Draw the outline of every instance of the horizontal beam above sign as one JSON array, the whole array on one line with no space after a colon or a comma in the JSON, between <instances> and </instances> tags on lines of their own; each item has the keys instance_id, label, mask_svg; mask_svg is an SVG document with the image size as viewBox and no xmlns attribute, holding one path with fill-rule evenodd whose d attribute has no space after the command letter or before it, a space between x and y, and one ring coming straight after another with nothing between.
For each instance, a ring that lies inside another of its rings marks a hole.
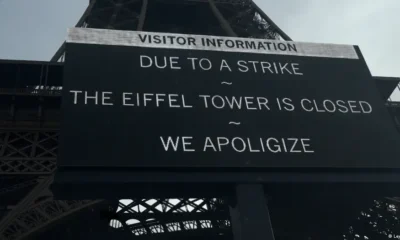
<instances>
[{"instance_id":1,"label":"horizontal beam above sign","mask_svg":"<svg viewBox=\"0 0 400 240\"><path fill-rule=\"evenodd\" d=\"M213 36L164 33L112 30L104 29L77 28L70 28L68 31L67 43L93 44L137 47L198 50L251 53L264 54L285 55L332 58L353 59L360 59L353 45L325 44L315 43L293 42L264 39L238 38Z\"/></svg>"}]
</instances>

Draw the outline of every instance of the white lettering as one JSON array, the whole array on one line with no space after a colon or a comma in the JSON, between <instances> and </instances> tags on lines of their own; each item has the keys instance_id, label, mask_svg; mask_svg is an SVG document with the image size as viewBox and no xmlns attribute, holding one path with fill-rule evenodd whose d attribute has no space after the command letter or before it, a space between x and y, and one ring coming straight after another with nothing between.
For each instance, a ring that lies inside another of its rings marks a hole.
<instances>
[{"instance_id":1,"label":"white lettering","mask_svg":"<svg viewBox=\"0 0 400 240\"><path fill-rule=\"evenodd\" d=\"M236 97L232 96L232 99L230 99L227 97L225 97L226 100L230 108L233 109L236 104L236 106L239 110L240 108L241 110L242 98L243 97L239 97L239 100L236 99Z\"/></svg>"},{"instance_id":2,"label":"white lettering","mask_svg":"<svg viewBox=\"0 0 400 240\"><path fill-rule=\"evenodd\" d=\"M220 69L221 72L223 68L227 68L230 72L232 71L225 59L222 59Z\"/></svg>"},{"instance_id":3,"label":"white lettering","mask_svg":"<svg viewBox=\"0 0 400 240\"><path fill-rule=\"evenodd\" d=\"M186 59L191 60L192 66L192 70L196 70L196 66L195 61L199 58L188 58Z\"/></svg>"},{"instance_id":4,"label":"white lettering","mask_svg":"<svg viewBox=\"0 0 400 240\"><path fill-rule=\"evenodd\" d=\"M248 105L253 104L254 104L252 100L255 98L253 97L244 97L247 109L250 110L257 110L257 108L251 107Z\"/></svg>"},{"instance_id":5,"label":"white lettering","mask_svg":"<svg viewBox=\"0 0 400 240\"><path fill-rule=\"evenodd\" d=\"M232 139L232 145L233 149L237 152L242 152L246 150L246 145L243 139L238 137L236 137ZM241 141L242 147L241 149L238 149L236 144L235 143L236 140L239 140L240 143Z\"/></svg>"},{"instance_id":6,"label":"white lettering","mask_svg":"<svg viewBox=\"0 0 400 240\"><path fill-rule=\"evenodd\" d=\"M184 136L186 137L182 137L183 148L184 152L193 152L196 150L188 148L187 147L187 146L192 144L191 141L194 138L192 137L188 137Z\"/></svg>"},{"instance_id":7,"label":"white lettering","mask_svg":"<svg viewBox=\"0 0 400 240\"><path fill-rule=\"evenodd\" d=\"M310 147L310 144L309 144L305 142L309 142L312 140L308 139L304 138L306 139L301 139L302 147L303 147L303 151L306 153L314 153L314 150L307 148Z\"/></svg>"},{"instance_id":8,"label":"white lettering","mask_svg":"<svg viewBox=\"0 0 400 240\"><path fill-rule=\"evenodd\" d=\"M368 102L364 101L360 101L359 103L363 113L368 114L370 114L372 111L372 107ZM367 107L367 109L363 108L366 107Z\"/></svg>"},{"instance_id":9,"label":"white lettering","mask_svg":"<svg viewBox=\"0 0 400 240\"><path fill-rule=\"evenodd\" d=\"M134 104L132 104L126 103L127 100L131 100L131 98L126 96L128 95L132 95L132 93L130 93L124 92L123 95L123 106L134 106Z\"/></svg>"},{"instance_id":10,"label":"white lettering","mask_svg":"<svg viewBox=\"0 0 400 240\"><path fill-rule=\"evenodd\" d=\"M77 97L78 93L82 93L82 91L74 90L70 90L71 93L74 93L74 102L73 100L74 104L77 104Z\"/></svg>"},{"instance_id":11,"label":"white lettering","mask_svg":"<svg viewBox=\"0 0 400 240\"><path fill-rule=\"evenodd\" d=\"M204 99L205 108L208 108L207 98L211 97L209 96L211 95L200 95L198 96Z\"/></svg>"},{"instance_id":12,"label":"white lettering","mask_svg":"<svg viewBox=\"0 0 400 240\"><path fill-rule=\"evenodd\" d=\"M147 106L147 102L153 100L151 98L147 98L152 96L155 94L149 93L144 93L143 96L143 101L145 108Z\"/></svg>"},{"instance_id":13,"label":"white lettering","mask_svg":"<svg viewBox=\"0 0 400 240\"><path fill-rule=\"evenodd\" d=\"M242 64L246 64L246 62L242 60L238 61L237 63L239 67L239 71L244 72L248 72L249 68L245 65Z\"/></svg>"},{"instance_id":14,"label":"white lettering","mask_svg":"<svg viewBox=\"0 0 400 240\"><path fill-rule=\"evenodd\" d=\"M267 138L267 147L269 150L270 151L274 153L276 153L281 152L281 148L279 144L278 146L278 142L279 143L277 139L273 138L269 138L268 140ZM272 149L270 143L272 141L273 141L277 144L274 145L273 144L274 149Z\"/></svg>"},{"instance_id":15,"label":"white lettering","mask_svg":"<svg viewBox=\"0 0 400 240\"><path fill-rule=\"evenodd\" d=\"M293 141L292 148L291 146L290 152L293 153L301 153L301 150L295 150L296 144L297 146L298 139L296 138L288 138L288 141Z\"/></svg>"},{"instance_id":16,"label":"white lettering","mask_svg":"<svg viewBox=\"0 0 400 240\"><path fill-rule=\"evenodd\" d=\"M105 96L113 93L111 92L102 92L102 105L113 105L113 103L106 103L105 100L109 100L112 99L108 96Z\"/></svg>"},{"instance_id":17,"label":"white lettering","mask_svg":"<svg viewBox=\"0 0 400 240\"><path fill-rule=\"evenodd\" d=\"M211 61L205 58L202 58L199 62L199 64L203 71L204 70L206 71L211 69L212 67Z\"/></svg>"},{"instance_id":18,"label":"white lettering","mask_svg":"<svg viewBox=\"0 0 400 240\"><path fill-rule=\"evenodd\" d=\"M99 104L98 103L98 93L99 92L95 91L95 95L93 96L88 96L87 91L85 91L85 105L87 104L87 100L90 99L94 99L95 101L95 105Z\"/></svg>"},{"instance_id":19,"label":"white lettering","mask_svg":"<svg viewBox=\"0 0 400 240\"><path fill-rule=\"evenodd\" d=\"M307 99L302 99L301 101L301 105L304 110L308 112L312 112L313 110L312 106L311 109L307 108L304 106L304 102L309 102L307 103L311 104L311 101Z\"/></svg>"},{"instance_id":20,"label":"white lettering","mask_svg":"<svg viewBox=\"0 0 400 240\"><path fill-rule=\"evenodd\" d=\"M170 57L170 63L171 69L181 69L181 67L176 64L178 64L177 60L179 60L179 57Z\"/></svg>"},{"instance_id":21,"label":"white lettering","mask_svg":"<svg viewBox=\"0 0 400 240\"><path fill-rule=\"evenodd\" d=\"M180 108L180 106L178 105L174 105L171 103L177 102L177 100L172 98L172 97L176 97L179 95L177 94L169 94L168 96L169 102L169 106L172 108Z\"/></svg>"},{"instance_id":22,"label":"white lettering","mask_svg":"<svg viewBox=\"0 0 400 240\"><path fill-rule=\"evenodd\" d=\"M270 109L268 106L268 99L263 97L257 97L257 101L259 109L261 110L263 108L260 106L264 106L267 110L271 110Z\"/></svg>"},{"instance_id":23,"label":"white lettering","mask_svg":"<svg viewBox=\"0 0 400 240\"><path fill-rule=\"evenodd\" d=\"M222 151L221 146L225 146L229 144L229 142L228 138L222 137L217 137L218 148L220 152ZM223 143L222 141L223 139Z\"/></svg>"},{"instance_id":24,"label":"white lettering","mask_svg":"<svg viewBox=\"0 0 400 240\"><path fill-rule=\"evenodd\" d=\"M182 99L183 108L191 108L194 106L190 105L186 105L185 98L183 94L182 95L181 97Z\"/></svg>"},{"instance_id":25,"label":"white lettering","mask_svg":"<svg viewBox=\"0 0 400 240\"><path fill-rule=\"evenodd\" d=\"M141 55L140 58L140 66L143 68L147 68L151 67L153 63L151 58L147 56L143 55ZM146 59L150 62L146 65L144 63L144 59Z\"/></svg>"},{"instance_id":26,"label":"white lettering","mask_svg":"<svg viewBox=\"0 0 400 240\"><path fill-rule=\"evenodd\" d=\"M348 103L350 107L350 111L353 113L361 113L361 112L357 110L353 110L358 106L354 105L356 102L357 101L348 101Z\"/></svg>"},{"instance_id":27,"label":"white lettering","mask_svg":"<svg viewBox=\"0 0 400 240\"><path fill-rule=\"evenodd\" d=\"M214 142L212 142L210 137L207 137L205 141L204 147L203 150L205 153L206 149L206 148L210 147L214 148L213 149L215 153L217 151L213 143Z\"/></svg>"},{"instance_id":28,"label":"white lettering","mask_svg":"<svg viewBox=\"0 0 400 240\"><path fill-rule=\"evenodd\" d=\"M170 145L172 145L173 150L176 151L177 151L179 143L179 137L177 137L175 141L169 136L166 144L165 141L163 137L161 135L160 137L161 141L165 150L165 151L169 151Z\"/></svg>"},{"instance_id":29,"label":"white lettering","mask_svg":"<svg viewBox=\"0 0 400 240\"><path fill-rule=\"evenodd\" d=\"M221 109L225 107L225 103L224 99L220 96L218 95L216 95L212 97L212 103L215 108ZM215 101L216 99L220 100L220 104L218 106L217 103L219 103Z\"/></svg>"},{"instance_id":30,"label":"white lettering","mask_svg":"<svg viewBox=\"0 0 400 240\"><path fill-rule=\"evenodd\" d=\"M293 63L291 64L292 68L292 69L295 75L302 75L304 74L300 72L296 72L300 69L296 66L300 66L299 65L298 63Z\"/></svg>"},{"instance_id":31,"label":"white lettering","mask_svg":"<svg viewBox=\"0 0 400 240\"><path fill-rule=\"evenodd\" d=\"M160 93L156 93L158 94L155 94L156 98L156 103L157 107L159 107L159 103L162 102L166 101L162 98L159 97L165 97L165 94Z\"/></svg>"}]
</instances>

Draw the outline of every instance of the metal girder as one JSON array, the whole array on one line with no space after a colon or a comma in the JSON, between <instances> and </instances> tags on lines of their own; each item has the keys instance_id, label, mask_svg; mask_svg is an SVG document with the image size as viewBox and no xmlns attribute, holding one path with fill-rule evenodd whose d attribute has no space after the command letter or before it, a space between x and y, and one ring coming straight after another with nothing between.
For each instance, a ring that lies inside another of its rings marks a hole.
<instances>
[{"instance_id":1,"label":"metal girder","mask_svg":"<svg viewBox=\"0 0 400 240\"><path fill-rule=\"evenodd\" d=\"M223 14L230 17L227 20L230 24L235 32L242 37L264 38L269 39L280 39L281 37L273 26L260 15L250 1L249 3L243 4L239 6L222 4L218 4L218 7L225 13Z\"/></svg>"},{"instance_id":2,"label":"metal girder","mask_svg":"<svg viewBox=\"0 0 400 240\"><path fill-rule=\"evenodd\" d=\"M288 41L292 41L292 39L281 29L273 22L271 18L269 18L267 14L258 7L258 5L253 2L252 3L253 6L257 12L263 19L264 20L269 24L270 24L273 29L277 31L277 33L281 36L283 40Z\"/></svg>"},{"instance_id":3,"label":"metal girder","mask_svg":"<svg viewBox=\"0 0 400 240\"><path fill-rule=\"evenodd\" d=\"M209 210L214 211L218 210L223 204L220 199L214 198L186 198L172 199L167 198L163 199L130 199L120 200L117 211L116 212L120 214L129 213L174 213L197 212L205 212Z\"/></svg>"},{"instance_id":4,"label":"metal girder","mask_svg":"<svg viewBox=\"0 0 400 240\"><path fill-rule=\"evenodd\" d=\"M49 185L53 182L53 177L46 177L48 178L44 178L38 179L38 183L20 202L14 207L12 209L1 221L0 224L0 235L1 239L6 239L5 237L5 233L9 227L18 217L22 213L26 211L32 207L37 199L40 197L44 196L49 195L48 190Z\"/></svg>"},{"instance_id":5,"label":"metal girder","mask_svg":"<svg viewBox=\"0 0 400 240\"><path fill-rule=\"evenodd\" d=\"M2 128L0 131L0 174L5 175L48 175L54 173L57 167L58 140L59 134L58 129L43 129L39 128L33 129L8 129ZM400 132L400 102L387 102L386 104Z\"/></svg>"},{"instance_id":6,"label":"metal girder","mask_svg":"<svg viewBox=\"0 0 400 240\"><path fill-rule=\"evenodd\" d=\"M62 201L48 200L40 203L31 208L25 210L14 217L5 228L1 229L0 234L0 239L5 240L16 240L21 239L29 235L53 222L66 216L74 213L87 207L101 202L101 200L86 200L66 201Z\"/></svg>"},{"instance_id":7,"label":"metal girder","mask_svg":"<svg viewBox=\"0 0 400 240\"><path fill-rule=\"evenodd\" d=\"M132 234L137 236L164 233L162 234L175 233L181 231L211 229L222 233L230 230L229 211L227 207L221 199L211 198L181 198L179 199L125 199L119 201L118 208L110 223L110 227L123 231L129 230Z\"/></svg>"},{"instance_id":8,"label":"metal girder","mask_svg":"<svg viewBox=\"0 0 400 240\"><path fill-rule=\"evenodd\" d=\"M128 23L137 22L140 14L136 11L130 7L130 4L135 3L141 0L133 0L127 1L119 0L117 1L108 1L108 5L92 9L91 8L91 12L87 14L84 22L86 22L88 27L89 27L97 22L100 25L102 25L102 28L109 29L117 29L121 27L124 23ZM119 15L125 14L125 17L123 19L119 19ZM108 11L112 14L107 14Z\"/></svg>"},{"instance_id":9,"label":"metal girder","mask_svg":"<svg viewBox=\"0 0 400 240\"><path fill-rule=\"evenodd\" d=\"M0 174L9 174L13 175L18 174L25 174L30 175L28 174L39 175L47 175L53 173L56 169L56 158L52 159L6 159L8 160L2 159L0 161Z\"/></svg>"},{"instance_id":10,"label":"metal girder","mask_svg":"<svg viewBox=\"0 0 400 240\"><path fill-rule=\"evenodd\" d=\"M141 0L133 0L117 2L113 1L98 0L96 1L91 1L90 4L76 26L77 27L83 27L108 28L117 29L136 30L138 29L141 6L133 9L130 4L138 2ZM233 29L237 29L243 32L251 28L255 30L261 26L264 26L262 28L257 30L258 34L247 34L245 36L238 34L239 37L250 37L275 39L292 40L251 0L212 0L220 7L227 7L242 8L246 6L251 9L252 15L259 24L255 24L258 26L249 26L249 22L240 24L240 20L247 11L242 11L238 13L233 13L234 18L227 16L223 16L232 19L228 21ZM179 1L163 0L165 1L158 0L164 3L178 4L193 3L209 3L209 0L185 0ZM64 43L52 58L51 61L57 61L64 62L65 43ZM103 10L103 12L108 9L112 14L99 15ZM122 19L117 18L120 14L125 12L126 13ZM108 5L100 6L99 8L99 3L108 3ZM142 29L146 32L146 26Z\"/></svg>"},{"instance_id":11,"label":"metal girder","mask_svg":"<svg viewBox=\"0 0 400 240\"><path fill-rule=\"evenodd\" d=\"M77 27L83 27L81 26L85 25L85 21L88 15L92 10L92 9L95 4L97 0L92 0L81 17L78 21L76 25L74 26Z\"/></svg>"},{"instance_id":12,"label":"metal girder","mask_svg":"<svg viewBox=\"0 0 400 240\"><path fill-rule=\"evenodd\" d=\"M222 234L230 231L229 211L223 203L221 199L198 199L182 199L142 199L120 200L117 209L110 220L109 226L119 231L130 231L132 235L169 234L175 234L181 231L212 230ZM31 199L37 199L32 197L39 191L31 191L33 192L22 201L0 224L0 239L5 240L14 240L21 239L66 216L74 213L85 208L101 202L101 200L57 201L48 198L36 203ZM47 186L42 184L41 188Z\"/></svg>"},{"instance_id":13,"label":"metal girder","mask_svg":"<svg viewBox=\"0 0 400 240\"><path fill-rule=\"evenodd\" d=\"M8 207L12 209L0 222L0 240L13 240L20 239L40 229L57 220L73 213L88 206L98 203L101 200L96 200L58 201L53 200L52 194L49 190L49 187L53 180L53 176L44 177L35 179L36 185L16 206Z\"/></svg>"},{"instance_id":14,"label":"metal girder","mask_svg":"<svg viewBox=\"0 0 400 240\"><path fill-rule=\"evenodd\" d=\"M34 178L36 179L32 179L15 184L9 186L3 187L5 188L0 188L0 196L15 191L25 188L30 186L35 185L38 183L38 179Z\"/></svg>"},{"instance_id":15,"label":"metal girder","mask_svg":"<svg viewBox=\"0 0 400 240\"><path fill-rule=\"evenodd\" d=\"M225 31L228 36L234 37L238 37L237 33L234 31L231 25L225 18L216 5L215 1L214 0L210 0L208 1L211 9L214 14L215 17L217 18L221 28Z\"/></svg>"},{"instance_id":16,"label":"metal girder","mask_svg":"<svg viewBox=\"0 0 400 240\"><path fill-rule=\"evenodd\" d=\"M56 170L56 161L58 146L58 140L59 132L56 130L14 130L2 129L0 132L0 174L50 174Z\"/></svg>"}]
</instances>

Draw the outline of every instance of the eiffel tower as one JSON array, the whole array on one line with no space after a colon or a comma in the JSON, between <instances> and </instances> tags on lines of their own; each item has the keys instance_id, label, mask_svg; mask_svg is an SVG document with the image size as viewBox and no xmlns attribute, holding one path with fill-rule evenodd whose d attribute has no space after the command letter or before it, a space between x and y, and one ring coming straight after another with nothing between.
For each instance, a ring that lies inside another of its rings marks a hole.
<instances>
[{"instance_id":1,"label":"eiffel tower","mask_svg":"<svg viewBox=\"0 0 400 240\"><path fill-rule=\"evenodd\" d=\"M0 82L0 240L29 239L150 239L154 238L173 239L246 239L242 237L239 230L231 226L235 224L235 201L229 197L213 196L196 197L178 196L174 198L161 196L142 198L128 198L130 189L126 189L128 199L55 200L49 188L55 171L58 146L63 65L65 54L65 44L62 45L49 62L37 62L0 60L0 74L8 80ZM86 10L75 26L82 28L96 28L226 36L271 39L292 41L252 0L90 0ZM346 192L341 189L333 189L328 195L316 186L321 191L315 191L299 186L289 191L283 191L278 188L268 189L272 197L268 197L268 204L272 221L272 227L269 217L263 223L254 225L255 231L266 232L270 239L282 239L339 239L345 226L358 216L360 211L369 207L377 197L366 194L350 198L339 197L352 191L352 186L346 186ZM383 99L387 99L400 80L396 78L387 78L375 77ZM400 103L388 102L387 107L400 128ZM390 195L385 201L394 204L400 200ZM263 204L256 201L247 204ZM263 189L252 189L255 193ZM317 207L319 211L309 211Z\"/></svg>"}]
</instances>

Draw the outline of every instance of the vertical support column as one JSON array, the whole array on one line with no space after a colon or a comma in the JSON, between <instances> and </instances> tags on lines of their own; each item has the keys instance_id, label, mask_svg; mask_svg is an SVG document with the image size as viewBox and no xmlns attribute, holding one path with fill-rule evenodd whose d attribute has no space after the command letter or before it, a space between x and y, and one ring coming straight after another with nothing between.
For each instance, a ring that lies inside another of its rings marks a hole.
<instances>
[{"instance_id":1,"label":"vertical support column","mask_svg":"<svg viewBox=\"0 0 400 240\"><path fill-rule=\"evenodd\" d=\"M241 184L236 186L236 206L230 208L231 220L234 240L246 240L250 239L255 240L275 240L274 236L267 203L263 189L262 184Z\"/></svg>"},{"instance_id":2,"label":"vertical support column","mask_svg":"<svg viewBox=\"0 0 400 240\"><path fill-rule=\"evenodd\" d=\"M49 185L53 182L53 176L46 176L48 177L40 178L38 179L38 183L15 207L5 216L1 219L0 224L0 239L3 239L4 232L18 217L22 213L28 209L31 208L34 203L38 198L38 197L43 196L40 194L46 193L48 190Z\"/></svg>"},{"instance_id":3,"label":"vertical support column","mask_svg":"<svg viewBox=\"0 0 400 240\"><path fill-rule=\"evenodd\" d=\"M8 143L10 135L10 131L6 131L4 135L4 139L0 139L0 157L4 157L5 156L6 148L8 147Z\"/></svg>"},{"instance_id":4,"label":"vertical support column","mask_svg":"<svg viewBox=\"0 0 400 240\"><path fill-rule=\"evenodd\" d=\"M142 31L143 29L144 24L147 12L147 10L148 0L143 0L142 3L142 5L140 13L140 18L139 16L137 31Z\"/></svg>"},{"instance_id":5,"label":"vertical support column","mask_svg":"<svg viewBox=\"0 0 400 240\"><path fill-rule=\"evenodd\" d=\"M32 144L32 149L30 155L31 158L35 158L36 154L36 152L38 144L40 132L38 131L37 131L33 133L34 137Z\"/></svg>"}]
</instances>

